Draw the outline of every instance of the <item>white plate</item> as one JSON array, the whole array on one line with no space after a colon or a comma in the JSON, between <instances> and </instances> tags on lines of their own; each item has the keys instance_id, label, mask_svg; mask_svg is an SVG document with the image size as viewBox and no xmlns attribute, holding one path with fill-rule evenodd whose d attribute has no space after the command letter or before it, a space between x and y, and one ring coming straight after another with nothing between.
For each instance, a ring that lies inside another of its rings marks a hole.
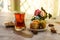
<instances>
[{"instance_id":1,"label":"white plate","mask_svg":"<svg viewBox=\"0 0 60 40\"><path fill-rule=\"evenodd\" d=\"M48 29L29 29L27 30L34 31L32 30L39 31L46 31Z\"/></svg>"}]
</instances>

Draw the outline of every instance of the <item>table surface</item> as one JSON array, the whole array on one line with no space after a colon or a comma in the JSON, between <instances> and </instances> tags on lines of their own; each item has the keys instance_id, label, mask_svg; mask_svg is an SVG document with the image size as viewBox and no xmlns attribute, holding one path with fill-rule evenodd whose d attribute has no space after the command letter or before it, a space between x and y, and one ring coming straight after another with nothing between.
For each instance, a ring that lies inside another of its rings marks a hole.
<instances>
[{"instance_id":1,"label":"table surface","mask_svg":"<svg viewBox=\"0 0 60 40\"><path fill-rule=\"evenodd\" d=\"M60 40L60 34L52 34L50 31L40 32L36 35L35 35L31 38L26 38L22 36L15 33L14 33L13 29L6 29L5 26L4 26L0 24L0 40ZM2 23L2 19L0 22L1 23Z\"/></svg>"},{"instance_id":2,"label":"table surface","mask_svg":"<svg viewBox=\"0 0 60 40\"><path fill-rule=\"evenodd\" d=\"M0 40L60 40L60 34L52 34L52 33L48 31L43 32L39 32L36 36L35 34L32 38L24 38L23 36L13 33L15 32L11 29L7 29L3 26L0 25Z\"/></svg>"}]
</instances>

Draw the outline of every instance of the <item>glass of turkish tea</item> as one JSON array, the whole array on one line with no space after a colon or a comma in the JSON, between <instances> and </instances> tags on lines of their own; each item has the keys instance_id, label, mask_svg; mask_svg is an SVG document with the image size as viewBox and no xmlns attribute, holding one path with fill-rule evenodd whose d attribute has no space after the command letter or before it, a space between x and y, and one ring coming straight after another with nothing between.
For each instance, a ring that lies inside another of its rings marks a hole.
<instances>
[{"instance_id":1,"label":"glass of turkish tea","mask_svg":"<svg viewBox=\"0 0 60 40\"><path fill-rule=\"evenodd\" d=\"M25 29L25 24L24 20L25 16L25 13L15 13L15 30L20 31L23 29Z\"/></svg>"}]
</instances>

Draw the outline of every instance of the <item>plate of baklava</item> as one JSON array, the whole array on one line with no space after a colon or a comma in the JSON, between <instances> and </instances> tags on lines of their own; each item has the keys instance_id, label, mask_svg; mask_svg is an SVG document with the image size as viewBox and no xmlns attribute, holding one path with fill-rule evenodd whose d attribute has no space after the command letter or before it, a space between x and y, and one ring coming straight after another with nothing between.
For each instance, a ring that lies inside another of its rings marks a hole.
<instances>
[{"instance_id":1,"label":"plate of baklava","mask_svg":"<svg viewBox=\"0 0 60 40\"><path fill-rule=\"evenodd\" d=\"M31 30L36 31L45 31L46 29L46 24L45 20L37 21L39 20L35 20L30 23L30 27L29 30L30 30L33 31Z\"/></svg>"}]
</instances>

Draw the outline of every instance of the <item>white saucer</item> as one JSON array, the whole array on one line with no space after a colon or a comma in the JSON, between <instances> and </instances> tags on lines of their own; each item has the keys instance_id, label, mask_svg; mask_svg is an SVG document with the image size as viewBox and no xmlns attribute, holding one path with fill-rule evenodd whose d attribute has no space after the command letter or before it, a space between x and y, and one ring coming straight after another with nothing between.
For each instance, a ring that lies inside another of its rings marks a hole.
<instances>
[{"instance_id":1,"label":"white saucer","mask_svg":"<svg viewBox=\"0 0 60 40\"><path fill-rule=\"evenodd\" d=\"M40 31L46 31L48 29L44 28L46 29L29 29L27 30L33 31L34 30L39 32Z\"/></svg>"}]
</instances>

